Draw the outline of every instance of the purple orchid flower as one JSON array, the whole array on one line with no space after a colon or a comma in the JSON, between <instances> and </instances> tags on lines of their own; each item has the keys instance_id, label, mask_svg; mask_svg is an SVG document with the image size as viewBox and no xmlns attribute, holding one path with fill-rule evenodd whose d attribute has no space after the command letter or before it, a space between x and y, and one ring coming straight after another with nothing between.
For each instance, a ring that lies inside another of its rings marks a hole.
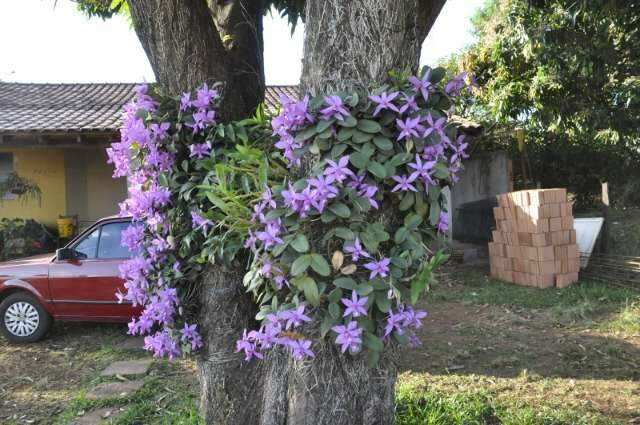
<instances>
[{"instance_id":1,"label":"purple orchid flower","mask_svg":"<svg viewBox=\"0 0 640 425\"><path fill-rule=\"evenodd\" d=\"M431 72L431 69L428 69L425 73L421 79L416 76L411 76L407 79L412 85L415 90L420 92L424 100L428 102L429 95L429 91L432 85L432 84L429 80Z\"/></svg>"},{"instance_id":2,"label":"purple orchid flower","mask_svg":"<svg viewBox=\"0 0 640 425\"><path fill-rule=\"evenodd\" d=\"M207 219L202 216L196 211L192 210L191 215L192 225L193 229L197 229L201 228L203 233L206 233L208 228L214 224L212 220Z\"/></svg>"},{"instance_id":3,"label":"purple orchid flower","mask_svg":"<svg viewBox=\"0 0 640 425\"><path fill-rule=\"evenodd\" d=\"M370 95L369 98L372 101L377 105L373 114L373 116L377 116L379 112L385 109L388 109L396 112L400 112L399 110L392 102L399 94L399 92L393 92L388 94L384 92L379 95Z\"/></svg>"},{"instance_id":4,"label":"purple orchid flower","mask_svg":"<svg viewBox=\"0 0 640 425\"><path fill-rule=\"evenodd\" d=\"M191 158L196 157L197 159L201 159L207 156L209 156L211 150L211 146L210 142L206 142L206 143L197 144L193 144L189 146L190 152L190 156Z\"/></svg>"},{"instance_id":5,"label":"purple orchid flower","mask_svg":"<svg viewBox=\"0 0 640 425\"><path fill-rule=\"evenodd\" d=\"M348 176L354 176L353 171L349 169L348 165L349 159L349 155L345 155L340 158L337 163L335 161L326 159L327 166L324 171L324 175L331 179L330 182L333 181L343 182Z\"/></svg>"},{"instance_id":6,"label":"purple orchid flower","mask_svg":"<svg viewBox=\"0 0 640 425\"><path fill-rule=\"evenodd\" d=\"M351 315L354 317L366 316L367 314L365 307L368 297L359 298L355 290L353 289L351 299L345 298L341 299L342 303L346 306L343 316L344 317Z\"/></svg>"},{"instance_id":7,"label":"purple orchid flower","mask_svg":"<svg viewBox=\"0 0 640 425\"><path fill-rule=\"evenodd\" d=\"M439 216L439 220L437 226L438 232L442 233L446 233L448 231L449 227L449 216L447 212L442 211Z\"/></svg>"},{"instance_id":8,"label":"purple orchid flower","mask_svg":"<svg viewBox=\"0 0 640 425\"><path fill-rule=\"evenodd\" d=\"M392 190L392 192L403 191L410 191L417 192L417 189L411 184L416 178L415 173L408 176L404 175L398 175L392 176L392 179L398 183Z\"/></svg>"},{"instance_id":9,"label":"purple orchid flower","mask_svg":"<svg viewBox=\"0 0 640 425\"><path fill-rule=\"evenodd\" d=\"M329 120L333 118L337 119L339 121L343 121L345 117L350 115L349 111L345 108L342 99L338 96L335 95L331 96L327 96L323 99L328 106L320 111L323 120Z\"/></svg>"},{"instance_id":10,"label":"purple orchid flower","mask_svg":"<svg viewBox=\"0 0 640 425\"><path fill-rule=\"evenodd\" d=\"M369 253L364 250L358 238L357 237L352 244L348 244L344 246L344 250L352 256L352 261L358 261L360 257L369 258L371 257Z\"/></svg>"},{"instance_id":11,"label":"purple orchid flower","mask_svg":"<svg viewBox=\"0 0 640 425\"><path fill-rule=\"evenodd\" d=\"M396 120L397 127L401 130L397 140L407 139L411 137L419 138L418 130L419 128L420 117L416 117L414 118L408 118L404 121L397 119Z\"/></svg>"},{"instance_id":12,"label":"purple orchid flower","mask_svg":"<svg viewBox=\"0 0 640 425\"><path fill-rule=\"evenodd\" d=\"M304 322L310 322L312 319L304 314L305 309L305 305L300 305L297 309L293 310L287 310L280 312L278 316L283 320L286 320L286 324L285 329L295 328L299 326Z\"/></svg>"},{"instance_id":13,"label":"purple orchid flower","mask_svg":"<svg viewBox=\"0 0 640 425\"><path fill-rule=\"evenodd\" d=\"M336 341L337 344L341 345L341 350L343 354L348 350L352 353L357 353L360 349L362 341L361 337L363 329L358 327L358 323L355 321L351 321L345 326L340 325L330 328L337 334Z\"/></svg>"},{"instance_id":14,"label":"purple orchid flower","mask_svg":"<svg viewBox=\"0 0 640 425\"><path fill-rule=\"evenodd\" d=\"M378 261L374 261L364 264L364 267L371 272L368 279L374 279L377 275L383 278L388 276L389 269L390 259L385 257Z\"/></svg>"}]
</instances>

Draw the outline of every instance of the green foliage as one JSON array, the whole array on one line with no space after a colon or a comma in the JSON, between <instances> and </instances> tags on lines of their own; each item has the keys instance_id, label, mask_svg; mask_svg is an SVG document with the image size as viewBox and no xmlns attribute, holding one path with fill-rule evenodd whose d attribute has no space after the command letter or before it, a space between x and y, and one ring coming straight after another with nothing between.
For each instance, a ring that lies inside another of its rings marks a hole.
<instances>
[{"instance_id":1,"label":"green foliage","mask_svg":"<svg viewBox=\"0 0 640 425\"><path fill-rule=\"evenodd\" d=\"M433 241L438 238L439 227L446 218L445 203L441 187L452 184L453 176L459 168L459 160L449 156L457 139L457 126L442 118L442 129L401 134L401 129L410 121L429 123L448 115L443 105L450 106L456 96L443 80L445 70L424 68L419 76L432 84L425 99L404 76L393 80L388 85L337 93L331 97L320 96L295 102L285 102L282 113L273 119L272 126L281 137L283 127L292 129L286 136L297 143L287 158L292 164L299 157L303 167L281 183L268 189L253 210L265 218L257 221L250 234L254 262L243 280L248 291L253 293L260 307L258 320L301 305L311 306L324 336L332 327L357 323L370 364L375 364L384 347L382 325L386 319L417 303L433 278L433 271L447 260L447 256L435 250ZM404 115L396 107L376 110L375 97L390 94L399 99L415 98L415 107ZM342 300L356 295L365 298L364 313L342 315ZM345 106L344 116L326 115L325 109L331 100ZM399 343L406 343L412 334L389 330L385 336L393 336ZM399 176L410 177L411 189L398 187ZM366 253L357 255L349 254L361 244ZM267 242L269 230L282 241ZM430 156L424 153L442 147L442 154ZM295 338L304 338L303 331L296 331ZM415 170L427 168L428 177ZM334 174L339 167L344 170L338 178ZM383 272L373 272L383 266Z\"/></svg>"},{"instance_id":2,"label":"green foliage","mask_svg":"<svg viewBox=\"0 0 640 425\"><path fill-rule=\"evenodd\" d=\"M579 203L588 205L599 188L600 179L610 181L614 190L620 190L629 177L639 178L640 158L637 151L640 146L640 49L636 46L640 32L640 8L638 3L619 0L553 0L533 2L522 0L493 0L473 20L480 41L460 57L454 58L448 63L449 68L461 67L476 75L481 88L480 103L469 107L468 111L477 119L507 127L522 126L526 130L534 177L546 186L562 185L581 195Z\"/></svg>"},{"instance_id":3,"label":"green foliage","mask_svg":"<svg viewBox=\"0 0 640 425\"><path fill-rule=\"evenodd\" d=\"M130 18L130 14L127 0L76 0L79 10L90 17L98 17L104 19L108 19L117 14L120 14ZM304 6L305 0L268 0L264 6L264 14L270 13L272 7L276 11L283 17L287 19L293 33L300 19L304 22Z\"/></svg>"}]
</instances>

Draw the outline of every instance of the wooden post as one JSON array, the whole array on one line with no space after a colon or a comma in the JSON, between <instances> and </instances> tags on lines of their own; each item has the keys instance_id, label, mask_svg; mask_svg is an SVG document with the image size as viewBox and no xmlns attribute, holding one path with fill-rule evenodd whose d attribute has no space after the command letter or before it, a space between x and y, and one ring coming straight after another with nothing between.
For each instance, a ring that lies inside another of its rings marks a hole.
<instances>
[{"instance_id":1,"label":"wooden post","mask_svg":"<svg viewBox=\"0 0 640 425\"><path fill-rule=\"evenodd\" d=\"M601 190L602 214L603 220L604 218L603 225L601 230L600 243L600 251L604 254L607 250L609 235L609 210L610 202L609 200L608 183L603 181Z\"/></svg>"}]
</instances>

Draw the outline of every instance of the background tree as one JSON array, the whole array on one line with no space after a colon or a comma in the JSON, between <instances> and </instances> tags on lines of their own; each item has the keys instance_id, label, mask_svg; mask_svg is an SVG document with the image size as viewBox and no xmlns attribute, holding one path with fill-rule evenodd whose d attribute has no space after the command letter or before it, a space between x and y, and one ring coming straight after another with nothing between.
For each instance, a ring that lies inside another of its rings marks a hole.
<instances>
[{"instance_id":1,"label":"background tree","mask_svg":"<svg viewBox=\"0 0 640 425\"><path fill-rule=\"evenodd\" d=\"M220 1L139 0L134 2L86 0L80 2L81 9L90 14L107 17L116 12L130 14L133 25L148 56L159 83L173 93L195 88L204 80L214 79L225 83L225 95L219 109L225 120L241 118L252 112L264 95L264 76L262 57L262 16L272 4L289 17L292 24L302 15L306 20L303 90L321 94L338 88L349 89L385 82L391 69L417 70L421 46L446 0L408 0L308 1L302 14L300 1L255 2L246 0ZM242 328L251 327L255 308L244 294L241 281L245 266L240 260L233 264L210 266L199 284L200 302L200 325L205 347L199 357L199 366L203 412L207 423L244 424L303 424L392 423L394 410L395 354L390 352L377 369L369 369L363 359L341 359L335 347L326 347L314 362L302 367L281 356L275 356L269 361L248 366L234 353L235 341ZM383 211L378 220L391 220Z\"/></svg>"},{"instance_id":2,"label":"background tree","mask_svg":"<svg viewBox=\"0 0 640 425\"><path fill-rule=\"evenodd\" d=\"M449 62L450 67L463 68L476 75L482 89L479 104L472 108L476 118L504 126L523 126L526 130L534 177L545 186L566 185L578 196L578 203L583 206L591 204L600 191L600 180L607 180L613 183L614 196L620 198L627 194L637 193L637 184L629 186L627 182L633 176L638 177L638 149L640 141L640 50L637 46L640 28L640 4L635 1L607 0L539 0L492 0L474 18L475 30L479 37L478 43Z\"/></svg>"}]
</instances>

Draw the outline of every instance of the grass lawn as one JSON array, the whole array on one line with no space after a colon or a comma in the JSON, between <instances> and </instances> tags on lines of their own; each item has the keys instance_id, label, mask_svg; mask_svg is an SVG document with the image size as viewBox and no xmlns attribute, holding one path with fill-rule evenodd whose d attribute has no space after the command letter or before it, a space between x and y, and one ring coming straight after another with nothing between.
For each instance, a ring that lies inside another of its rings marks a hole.
<instances>
[{"instance_id":1,"label":"grass lawn","mask_svg":"<svg viewBox=\"0 0 640 425\"><path fill-rule=\"evenodd\" d=\"M525 288L489 280L482 271L466 269L447 269L431 288L424 306L430 315L420 333L423 344L420 348L402 350L401 371L397 386L397 424L402 425L427 424L457 425L478 424L551 425L640 423L640 291L586 281L565 290ZM111 361L147 355L121 348L125 327L116 325L84 324L56 324L50 337L37 344L13 346L0 339L0 424L69 424L82 413L101 406L124 411L112 422L116 424L203 424L197 415L198 389L194 360L155 361L142 389L130 398L115 398L98 402L86 400L87 392L105 379L98 374Z\"/></svg>"}]
</instances>

